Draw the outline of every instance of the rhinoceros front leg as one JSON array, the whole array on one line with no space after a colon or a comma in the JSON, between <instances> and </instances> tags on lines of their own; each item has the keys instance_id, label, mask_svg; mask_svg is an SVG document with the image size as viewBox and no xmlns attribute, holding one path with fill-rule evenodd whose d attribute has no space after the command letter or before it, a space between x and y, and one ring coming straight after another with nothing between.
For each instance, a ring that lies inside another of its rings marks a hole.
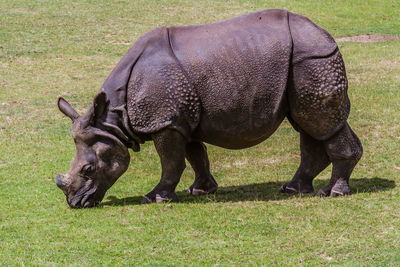
<instances>
[{"instance_id":1,"label":"rhinoceros front leg","mask_svg":"<svg viewBox=\"0 0 400 267\"><path fill-rule=\"evenodd\" d=\"M185 154L186 140L180 133L174 130L166 129L152 135L155 147L160 158L162 169L161 179L157 186L149 193L143 197L143 203L157 202L158 203L178 200L175 189L180 179L182 173L185 168Z\"/></svg>"},{"instance_id":2,"label":"rhinoceros front leg","mask_svg":"<svg viewBox=\"0 0 400 267\"><path fill-rule=\"evenodd\" d=\"M286 193L312 193L314 190L312 184L313 179L330 164L330 160L325 150L323 141L316 140L310 136L305 133L300 133L300 140L301 162L299 167L291 181L288 182L281 186L280 191Z\"/></svg>"},{"instance_id":3,"label":"rhinoceros front leg","mask_svg":"<svg viewBox=\"0 0 400 267\"><path fill-rule=\"evenodd\" d=\"M186 157L190 163L195 173L195 180L193 184L188 188L188 194L197 195L212 193L216 192L218 185L214 178L210 173L210 169L206 146L201 142L191 142L186 145Z\"/></svg>"}]
</instances>

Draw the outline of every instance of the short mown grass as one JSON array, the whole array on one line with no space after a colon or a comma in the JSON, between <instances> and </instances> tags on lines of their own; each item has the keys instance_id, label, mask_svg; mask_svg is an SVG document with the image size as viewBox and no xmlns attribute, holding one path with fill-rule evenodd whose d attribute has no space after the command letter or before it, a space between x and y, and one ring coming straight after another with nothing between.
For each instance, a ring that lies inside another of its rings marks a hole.
<instances>
[{"instance_id":1,"label":"short mown grass","mask_svg":"<svg viewBox=\"0 0 400 267\"><path fill-rule=\"evenodd\" d=\"M193 182L193 172L188 164L178 187L179 203L140 205L141 199L159 181L160 169L159 160L151 142L144 144L140 153L133 153L130 168L108 192L99 208L74 210L67 206L63 193L54 184L55 173L68 171L75 149L70 133L71 123L56 108L57 96L65 96L81 113L85 112L106 77L129 47L140 35L157 26L206 23L265 8L283 8L306 15L337 37L366 34L400 35L399 1L187 1L50 1L6 0L0 2L0 266L28 265L49 266L58 265L88 266L105 265L224 265L400 265L400 155L400 41L376 43L339 43L346 65L352 109L349 122L364 144L364 156L355 169L350 182L354 195L341 198L320 198L314 195L289 196L277 193L280 185L292 177L299 163L299 137L286 120L270 139L251 149L234 151L208 146L212 171L220 186L219 192L215 195L196 197L186 196L184 190ZM328 182L331 168L327 168L313 183L317 190Z\"/></svg>"}]
</instances>

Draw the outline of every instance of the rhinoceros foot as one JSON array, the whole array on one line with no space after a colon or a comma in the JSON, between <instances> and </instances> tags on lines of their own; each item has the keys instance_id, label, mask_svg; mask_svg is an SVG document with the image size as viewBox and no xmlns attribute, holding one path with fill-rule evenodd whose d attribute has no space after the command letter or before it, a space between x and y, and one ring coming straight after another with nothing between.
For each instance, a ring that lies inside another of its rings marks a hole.
<instances>
[{"instance_id":1,"label":"rhinoceros foot","mask_svg":"<svg viewBox=\"0 0 400 267\"><path fill-rule=\"evenodd\" d=\"M194 183L187 189L187 194L196 196L198 195L211 194L216 192L218 188L218 184L217 183L212 175L210 175L210 178L204 182L205 181L202 182L196 179Z\"/></svg>"},{"instance_id":2,"label":"rhinoceros foot","mask_svg":"<svg viewBox=\"0 0 400 267\"><path fill-rule=\"evenodd\" d=\"M175 192L161 191L162 192L154 193L150 193L143 197L142 202L143 204L154 203L161 203L172 202L176 202L179 200L178 197Z\"/></svg>"},{"instance_id":3,"label":"rhinoceros foot","mask_svg":"<svg viewBox=\"0 0 400 267\"><path fill-rule=\"evenodd\" d=\"M312 183L307 183L300 180L296 181L294 181L292 180L282 185L279 190L280 190L281 193L287 193L291 194L300 193L305 194L314 192L314 187L313 189Z\"/></svg>"},{"instance_id":4,"label":"rhinoceros foot","mask_svg":"<svg viewBox=\"0 0 400 267\"><path fill-rule=\"evenodd\" d=\"M330 184L320 189L317 194L318 195L322 197L327 196L336 197L340 196L349 195L351 194L351 191L347 180L343 179L338 179L334 185L333 186Z\"/></svg>"}]
</instances>

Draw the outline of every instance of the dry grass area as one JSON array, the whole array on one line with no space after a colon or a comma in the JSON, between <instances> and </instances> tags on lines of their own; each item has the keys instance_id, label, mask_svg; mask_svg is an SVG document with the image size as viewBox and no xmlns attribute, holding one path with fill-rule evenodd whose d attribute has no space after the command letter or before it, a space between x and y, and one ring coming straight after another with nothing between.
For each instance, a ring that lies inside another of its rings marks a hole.
<instances>
[{"instance_id":1,"label":"dry grass area","mask_svg":"<svg viewBox=\"0 0 400 267\"><path fill-rule=\"evenodd\" d=\"M353 42L368 43L383 42L400 40L400 36L386 36L377 34L373 34L371 35L360 35L345 37L336 38L335 40L339 42Z\"/></svg>"}]
</instances>

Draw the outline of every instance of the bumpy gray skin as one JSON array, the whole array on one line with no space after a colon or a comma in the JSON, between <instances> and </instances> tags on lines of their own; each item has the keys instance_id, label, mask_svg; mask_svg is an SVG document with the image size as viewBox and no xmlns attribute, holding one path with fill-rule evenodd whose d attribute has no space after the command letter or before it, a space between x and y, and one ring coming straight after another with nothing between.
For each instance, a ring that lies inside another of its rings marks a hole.
<instances>
[{"instance_id":1,"label":"bumpy gray skin","mask_svg":"<svg viewBox=\"0 0 400 267\"><path fill-rule=\"evenodd\" d=\"M152 139L161 160L162 174L159 184L143 198L145 202L177 201L175 190L185 166L185 157L195 170L195 180L188 192L195 195L216 192L217 183L210 172L206 147L203 142L230 149L240 149L253 146L270 137L286 116L300 135L301 163L292 180L282 186L280 191L290 193L306 193L313 192L312 180L332 162L333 166L331 182L317 193L322 196L333 196L350 194L349 176L362 154L362 145L347 123L350 107L347 91L347 81L343 61L335 41L328 33L305 17L282 10L273 9L252 13L216 23L194 26L157 28L142 36L121 60L105 82L92 107L102 107L93 126L116 137L126 146L138 151L141 143ZM71 108L65 100L61 99L60 110L74 121ZM119 177L94 178L100 184L114 182ZM66 193L65 177L59 174L56 178L57 183ZM78 207L86 205L80 201L73 201L73 192L67 198ZM86 206L93 206L101 200L103 195ZM104 98L104 102L96 103Z\"/></svg>"}]
</instances>

